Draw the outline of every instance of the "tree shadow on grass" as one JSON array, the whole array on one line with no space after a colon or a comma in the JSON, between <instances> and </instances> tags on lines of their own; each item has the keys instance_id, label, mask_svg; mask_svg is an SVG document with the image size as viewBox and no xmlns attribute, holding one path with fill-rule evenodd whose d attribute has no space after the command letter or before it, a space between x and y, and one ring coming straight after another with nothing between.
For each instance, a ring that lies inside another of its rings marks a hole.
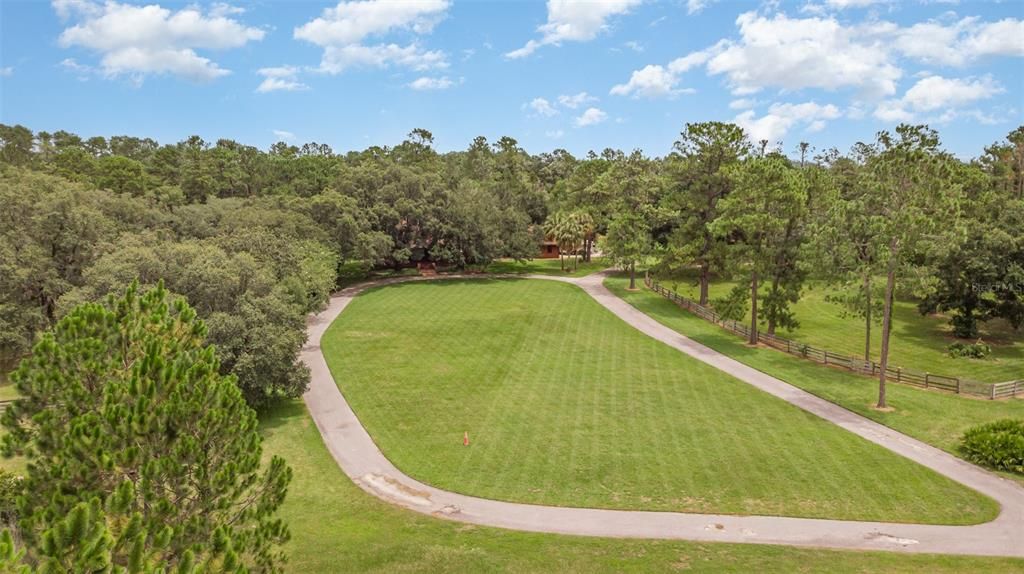
<instances>
[{"instance_id":1,"label":"tree shadow on grass","mask_svg":"<svg viewBox=\"0 0 1024 574\"><path fill-rule=\"evenodd\" d=\"M265 409L258 412L259 426L261 433L271 431L279 427L289 424L289 422L295 419L302 419L307 418L307 413L304 404L300 398L293 399L284 399L269 406Z\"/></svg>"}]
</instances>

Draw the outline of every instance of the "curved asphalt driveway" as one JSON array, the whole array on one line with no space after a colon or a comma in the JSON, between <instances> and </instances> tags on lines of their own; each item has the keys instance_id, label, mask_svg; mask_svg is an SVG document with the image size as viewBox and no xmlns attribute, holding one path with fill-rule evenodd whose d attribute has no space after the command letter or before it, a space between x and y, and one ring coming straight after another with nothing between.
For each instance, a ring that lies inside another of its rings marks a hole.
<instances>
[{"instance_id":1,"label":"curved asphalt driveway","mask_svg":"<svg viewBox=\"0 0 1024 574\"><path fill-rule=\"evenodd\" d=\"M542 506L489 500L440 490L412 479L396 468L378 449L338 389L319 347L324 331L358 293L369 287L417 278L402 278L366 283L343 290L331 298L328 308L308 320L308 342L301 355L313 378L304 399L329 451L345 473L360 487L378 497L417 512L480 525L539 532L595 536L773 544L852 549L1024 557L1024 488L931 446L879 424L747 366L687 338L653 320L604 288L604 272L577 279L533 275L529 278L555 280L576 284L611 312L645 334L756 387L995 499L1003 508L996 520L973 527L885 523L763 516L747 516L594 509Z\"/></svg>"}]
</instances>

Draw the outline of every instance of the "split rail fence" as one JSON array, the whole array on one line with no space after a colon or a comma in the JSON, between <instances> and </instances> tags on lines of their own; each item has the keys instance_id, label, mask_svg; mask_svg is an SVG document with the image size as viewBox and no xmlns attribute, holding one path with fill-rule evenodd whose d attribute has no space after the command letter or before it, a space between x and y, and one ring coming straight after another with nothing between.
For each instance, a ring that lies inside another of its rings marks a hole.
<instances>
[{"instance_id":1,"label":"split rail fence","mask_svg":"<svg viewBox=\"0 0 1024 574\"><path fill-rule=\"evenodd\" d=\"M984 383L967 379L889 366L886 370L888 380L923 388L931 388L994 399L1013 397L1024 394L1024 380L995 383ZM787 353L823 364L839 367L868 376L879 376L882 367L875 362L848 356L777 336L758 332L758 342ZM645 273L644 282L646 286L688 311L733 333L749 339L750 330L748 325L722 317L712 309L662 286Z\"/></svg>"}]
</instances>

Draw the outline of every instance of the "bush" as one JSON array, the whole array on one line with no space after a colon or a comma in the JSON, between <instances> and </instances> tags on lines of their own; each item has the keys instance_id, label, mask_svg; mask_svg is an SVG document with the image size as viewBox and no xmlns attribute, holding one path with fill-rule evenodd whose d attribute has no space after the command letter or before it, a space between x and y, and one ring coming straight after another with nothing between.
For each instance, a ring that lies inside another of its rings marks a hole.
<instances>
[{"instance_id":1,"label":"bush","mask_svg":"<svg viewBox=\"0 0 1024 574\"><path fill-rule=\"evenodd\" d=\"M1005 419L974 427L968 430L962 438L961 447L967 459L973 462L1000 470L1024 474L1024 420Z\"/></svg>"},{"instance_id":2,"label":"bush","mask_svg":"<svg viewBox=\"0 0 1024 574\"><path fill-rule=\"evenodd\" d=\"M987 357L991 352L991 347L979 339L974 343L970 343L954 342L947 347L948 355L954 358L968 358L981 359Z\"/></svg>"},{"instance_id":3,"label":"bush","mask_svg":"<svg viewBox=\"0 0 1024 574\"><path fill-rule=\"evenodd\" d=\"M22 478L6 470L0 470L0 528L12 526L16 522L17 516L16 504L18 495L22 492Z\"/></svg>"}]
</instances>

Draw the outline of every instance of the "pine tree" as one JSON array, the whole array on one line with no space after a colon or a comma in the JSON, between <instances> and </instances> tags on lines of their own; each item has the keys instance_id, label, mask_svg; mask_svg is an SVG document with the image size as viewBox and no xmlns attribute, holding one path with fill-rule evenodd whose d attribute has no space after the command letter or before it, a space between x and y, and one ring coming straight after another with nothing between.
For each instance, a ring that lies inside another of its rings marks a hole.
<instances>
[{"instance_id":1,"label":"pine tree","mask_svg":"<svg viewBox=\"0 0 1024 574\"><path fill-rule=\"evenodd\" d=\"M261 444L255 412L247 406L232 376L220 376L214 348L205 344L206 327L183 299L170 301L162 285L141 295L134 283L120 299L109 297L106 304L81 304L43 336L12 376L22 397L3 414L5 456L24 455L29 463L18 508L25 563L51 571L149 571L160 568L174 570L278 572L285 558L279 546L290 538L286 525L274 515L284 499L292 471L279 456L261 467Z\"/></svg>"}]
</instances>

